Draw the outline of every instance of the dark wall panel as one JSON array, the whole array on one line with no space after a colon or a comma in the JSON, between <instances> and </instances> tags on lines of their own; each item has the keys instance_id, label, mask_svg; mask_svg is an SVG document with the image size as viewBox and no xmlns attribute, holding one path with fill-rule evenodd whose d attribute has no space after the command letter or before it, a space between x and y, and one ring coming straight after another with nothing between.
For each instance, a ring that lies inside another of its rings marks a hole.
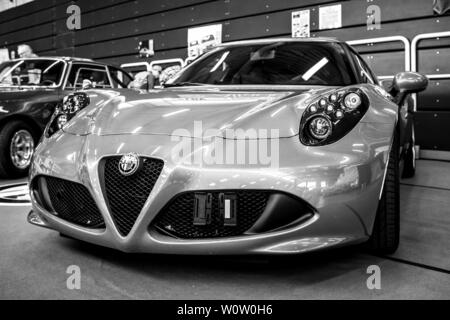
<instances>
[{"instance_id":1,"label":"dark wall panel","mask_svg":"<svg viewBox=\"0 0 450 320\"><path fill-rule=\"evenodd\" d=\"M76 49L88 45L90 51L95 48L94 52L89 55L93 58L127 54L132 54L137 44L131 45L131 39L136 42L149 37L158 38L155 44L155 50L169 50L186 46L187 27L219 22L224 24L223 41L290 35L290 17L293 10L306 8L311 9L312 29L313 36L334 36L344 40L400 34L412 38L420 30L425 32L429 29L442 29L444 25L449 25L450 20L442 18L439 24L432 16L431 6L427 1L405 0L392 1L386 0L374 0L369 3L379 5L382 9L383 24L381 30L368 31L365 25L367 2L359 0L335 2L343 5L343 28L334 30L318 30L318 11L321 4L332 4L334 1L294 0L171 0L134 1L120 0L90 1L39 0L7 12L9 16L16 16L20 19L7 19L1 24L4 28L0 28L0 43L12 45L67 33L65 10L69 4L74 3L80 6L82 11L82 30L73 33L75 52L85 52L85 48ZM421 19L414 21L414 26L423 21L422 25L416 28L408 28L410 19ZM106 50L111 47L107 43L121 46L120 50ZM48 51L48 47L36 48L36 51ZM17 30L19 25L25 29ZM59 49L56 42L54 49ZM35 4L42 3L41 7Z\"/></svg>"},{"instance_id":2,"label":"dark wall panel","mask_svg":"<svg viewBox=\"0 0 450 320\"><path fill-rule=\"evenodd\" d=\"M420 71L426 74L434 74L439 73L450 74L450 47L445 48L439 47L441 48L421 50L420 49L418 57L418 67Z\"/></svg>"},{"instance_id":3,"label":"dark wall panel","mask_svg":"<svg viewBox=\"0 0 450 320\"><path fill-rule=\"evenodd\" d=\"M397 51L395 52L381 53L363 54L362 56L367 63L376 74L380 76L390 76L405 70L405 58L404 51Z\"/></svg>"},{"instance_id":4,"label":"dark wall panel","mask_svg":"<svg viewBox=\"0 0 450 320\"><path fill-rule=\"evenodd\" d=\"M422 93L418 93L418 110L429 111L446 111L450 112L450 79L443 80L430 80L427 90Z\"/></svg>"},{"instance_id":5,"label":"dark wall panel","mask_svg":"<svg viewBox=\"0 0 450 320\"><path fill-rule=\"evenodd\" d=\"M59 3L64 1L46 0L39 0L41 1L36 1L28 3L17 8L11 9L7 11L0 12L0 20L3 24L3 22L13 21L19 18L28 16L33 14L36 12L45 10L49 8L52 8Z\"/></svg>"},{"instance_id":6,"label":"dark wall panel","mask_svg":"<svg viewBox=\"0 0 450 320\"><path fill-rule=\"evenodd\" d=\"M154 58L153 56L152 60L160 60L167 59L178 58L184 54L186 50L184 48L182 49L176 49L156 52ZM136 56L134 55L125 55L125 56L110 58L106 58L98 59L96 60L101 61L112 64L120 65L124 63L128 63L131 61L136 62Z\"/></svg>"},{"instance_id":7,"label":"dark wall panel","mask_svg":"<svg viewBox=\"0 0 450 320\"><path fill-rule=\"evenodd\" d=\"M450 112L430 112L422 111L415 114L416 143L423 149L450 151L449 139L450 133Z\"/></svg>"}]
</instances>

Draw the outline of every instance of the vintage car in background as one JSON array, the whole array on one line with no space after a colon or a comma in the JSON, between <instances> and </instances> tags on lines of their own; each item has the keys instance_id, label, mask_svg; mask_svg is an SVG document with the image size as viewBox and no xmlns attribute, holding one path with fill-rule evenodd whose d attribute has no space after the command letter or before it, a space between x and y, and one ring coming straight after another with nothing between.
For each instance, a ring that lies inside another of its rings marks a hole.
<instances>
[{"instance_id":1,"label":"vintage car in background","mask_svg":"<svg viewBox=\"0 0 450 320\"><path fill-rule=\"evenodd\" d=\"M153 90L151 94L128 90L90 90L69 95L53 117L35 154L30 172L30 193L33 209L27 218L30 223L56 230L71 237L124 251L181 254L275 254L298 253L365 242L376 253L393 253L399 244L400 209L399 177L414 175L412 115L407 105L408 95L427 88L428 78L415 72L402 72L396 75L388 91L380 86L374 74L359 55L348 44L331 39L298 39L283 38L225 43L200 57L169 80L162 90ZM253 159L264 150L264 159Z\"/></svg>"},{"instance_id":2,"label":"vintage car in background","mask_svg":"<svg viewBox=\"0 0 450 320\"><path fill-rule=\"evenodd\" d=\"M84 85L89 88L126 88L132 79L123 69L86 59L63 57L37 57L12 60L0 64L0 177L14 178L23 176L27 174L35 146L39 140L58 103L70 92L82 89Z\"/></svg>"}]
</instances>

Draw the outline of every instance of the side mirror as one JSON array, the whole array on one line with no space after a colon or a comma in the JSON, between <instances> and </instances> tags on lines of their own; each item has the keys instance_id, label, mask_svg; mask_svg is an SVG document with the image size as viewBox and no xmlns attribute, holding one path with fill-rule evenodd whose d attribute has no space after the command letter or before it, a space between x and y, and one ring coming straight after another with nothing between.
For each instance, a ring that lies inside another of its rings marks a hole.
<instances>
[{"instance_id":1,"label":"side mirror","mask_svg":"<svg viewBox=\"0 0 450 320\"><path fill-rule=\"evenodd\" d=\"M408 72L404 71L406 72L401 72L395 75L392 86L397 92L405 94L414 93L420 92L426 89L428 84L428 78L420 73L412 72Z\"/></svg>"}]
</instances>

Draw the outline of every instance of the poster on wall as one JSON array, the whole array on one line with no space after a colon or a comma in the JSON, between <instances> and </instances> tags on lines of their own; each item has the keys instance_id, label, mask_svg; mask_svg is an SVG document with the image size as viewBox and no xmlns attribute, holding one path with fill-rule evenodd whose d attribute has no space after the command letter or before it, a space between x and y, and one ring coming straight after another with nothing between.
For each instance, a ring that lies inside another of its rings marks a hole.
<instances>
[{"instance_id":1,"label":"poster on wall","mask_svg":"<svg viewBox=\"0 0 450 320\"><path fill-rule=\"evenodd\" d=\"M193 28L188 28L188 58L194 58L210 50L222 42L222 24L217 24L215 25L211 25Z\"/></svg>"},{"instance_id":2,"label":"poster on wall","mask_svg":"<svg viewBox=\"0 0 450 320\"><path fill-rule=\"evenodd\" d=\"M0 63L4 62L9 60L9 50L7 48L3 48L1 49L0 50Z\"/></svg>"},{"instance_id":3,"label":"poster on wall","mask_svg":"<svg viewBox=\"0 0 450 320\"><path fill-rule=\"evenodd\" d=\"M292 12L291 24L292 36L293 37L310 37L310 10L301 10L303 11L298 11Z\"/></svg>"},{"instance_id":4,"label":"poster on wall","mask_svg":"<svg viewBox=\"0 0 450 320\"><path fill-rule=\"evenodd\" d=\"M320 7L319 10L319 29L326 29L341 28L342 26L342 8L341 4L337 5L328 6Z\"/></svg>"}]
</instances>

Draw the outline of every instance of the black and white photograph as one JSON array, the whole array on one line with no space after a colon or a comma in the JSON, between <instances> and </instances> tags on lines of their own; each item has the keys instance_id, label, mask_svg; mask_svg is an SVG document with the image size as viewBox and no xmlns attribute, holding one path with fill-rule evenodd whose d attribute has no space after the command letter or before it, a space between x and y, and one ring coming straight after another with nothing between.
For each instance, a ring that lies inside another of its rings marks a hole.
<instances>
[{"instance_id":1,"label":"black and white photograph","mask_svg":"<svg viewBox=\"0 0 450 320\"><path fill-rule=\"evenodd\" d=\"M312 300L450 300L450 0L75 0L0 0L0 300L145 300L155 308L166 302L159 319L272 319L288 311L293 320L304 302Z\"/></svg>"}]
</instances>

